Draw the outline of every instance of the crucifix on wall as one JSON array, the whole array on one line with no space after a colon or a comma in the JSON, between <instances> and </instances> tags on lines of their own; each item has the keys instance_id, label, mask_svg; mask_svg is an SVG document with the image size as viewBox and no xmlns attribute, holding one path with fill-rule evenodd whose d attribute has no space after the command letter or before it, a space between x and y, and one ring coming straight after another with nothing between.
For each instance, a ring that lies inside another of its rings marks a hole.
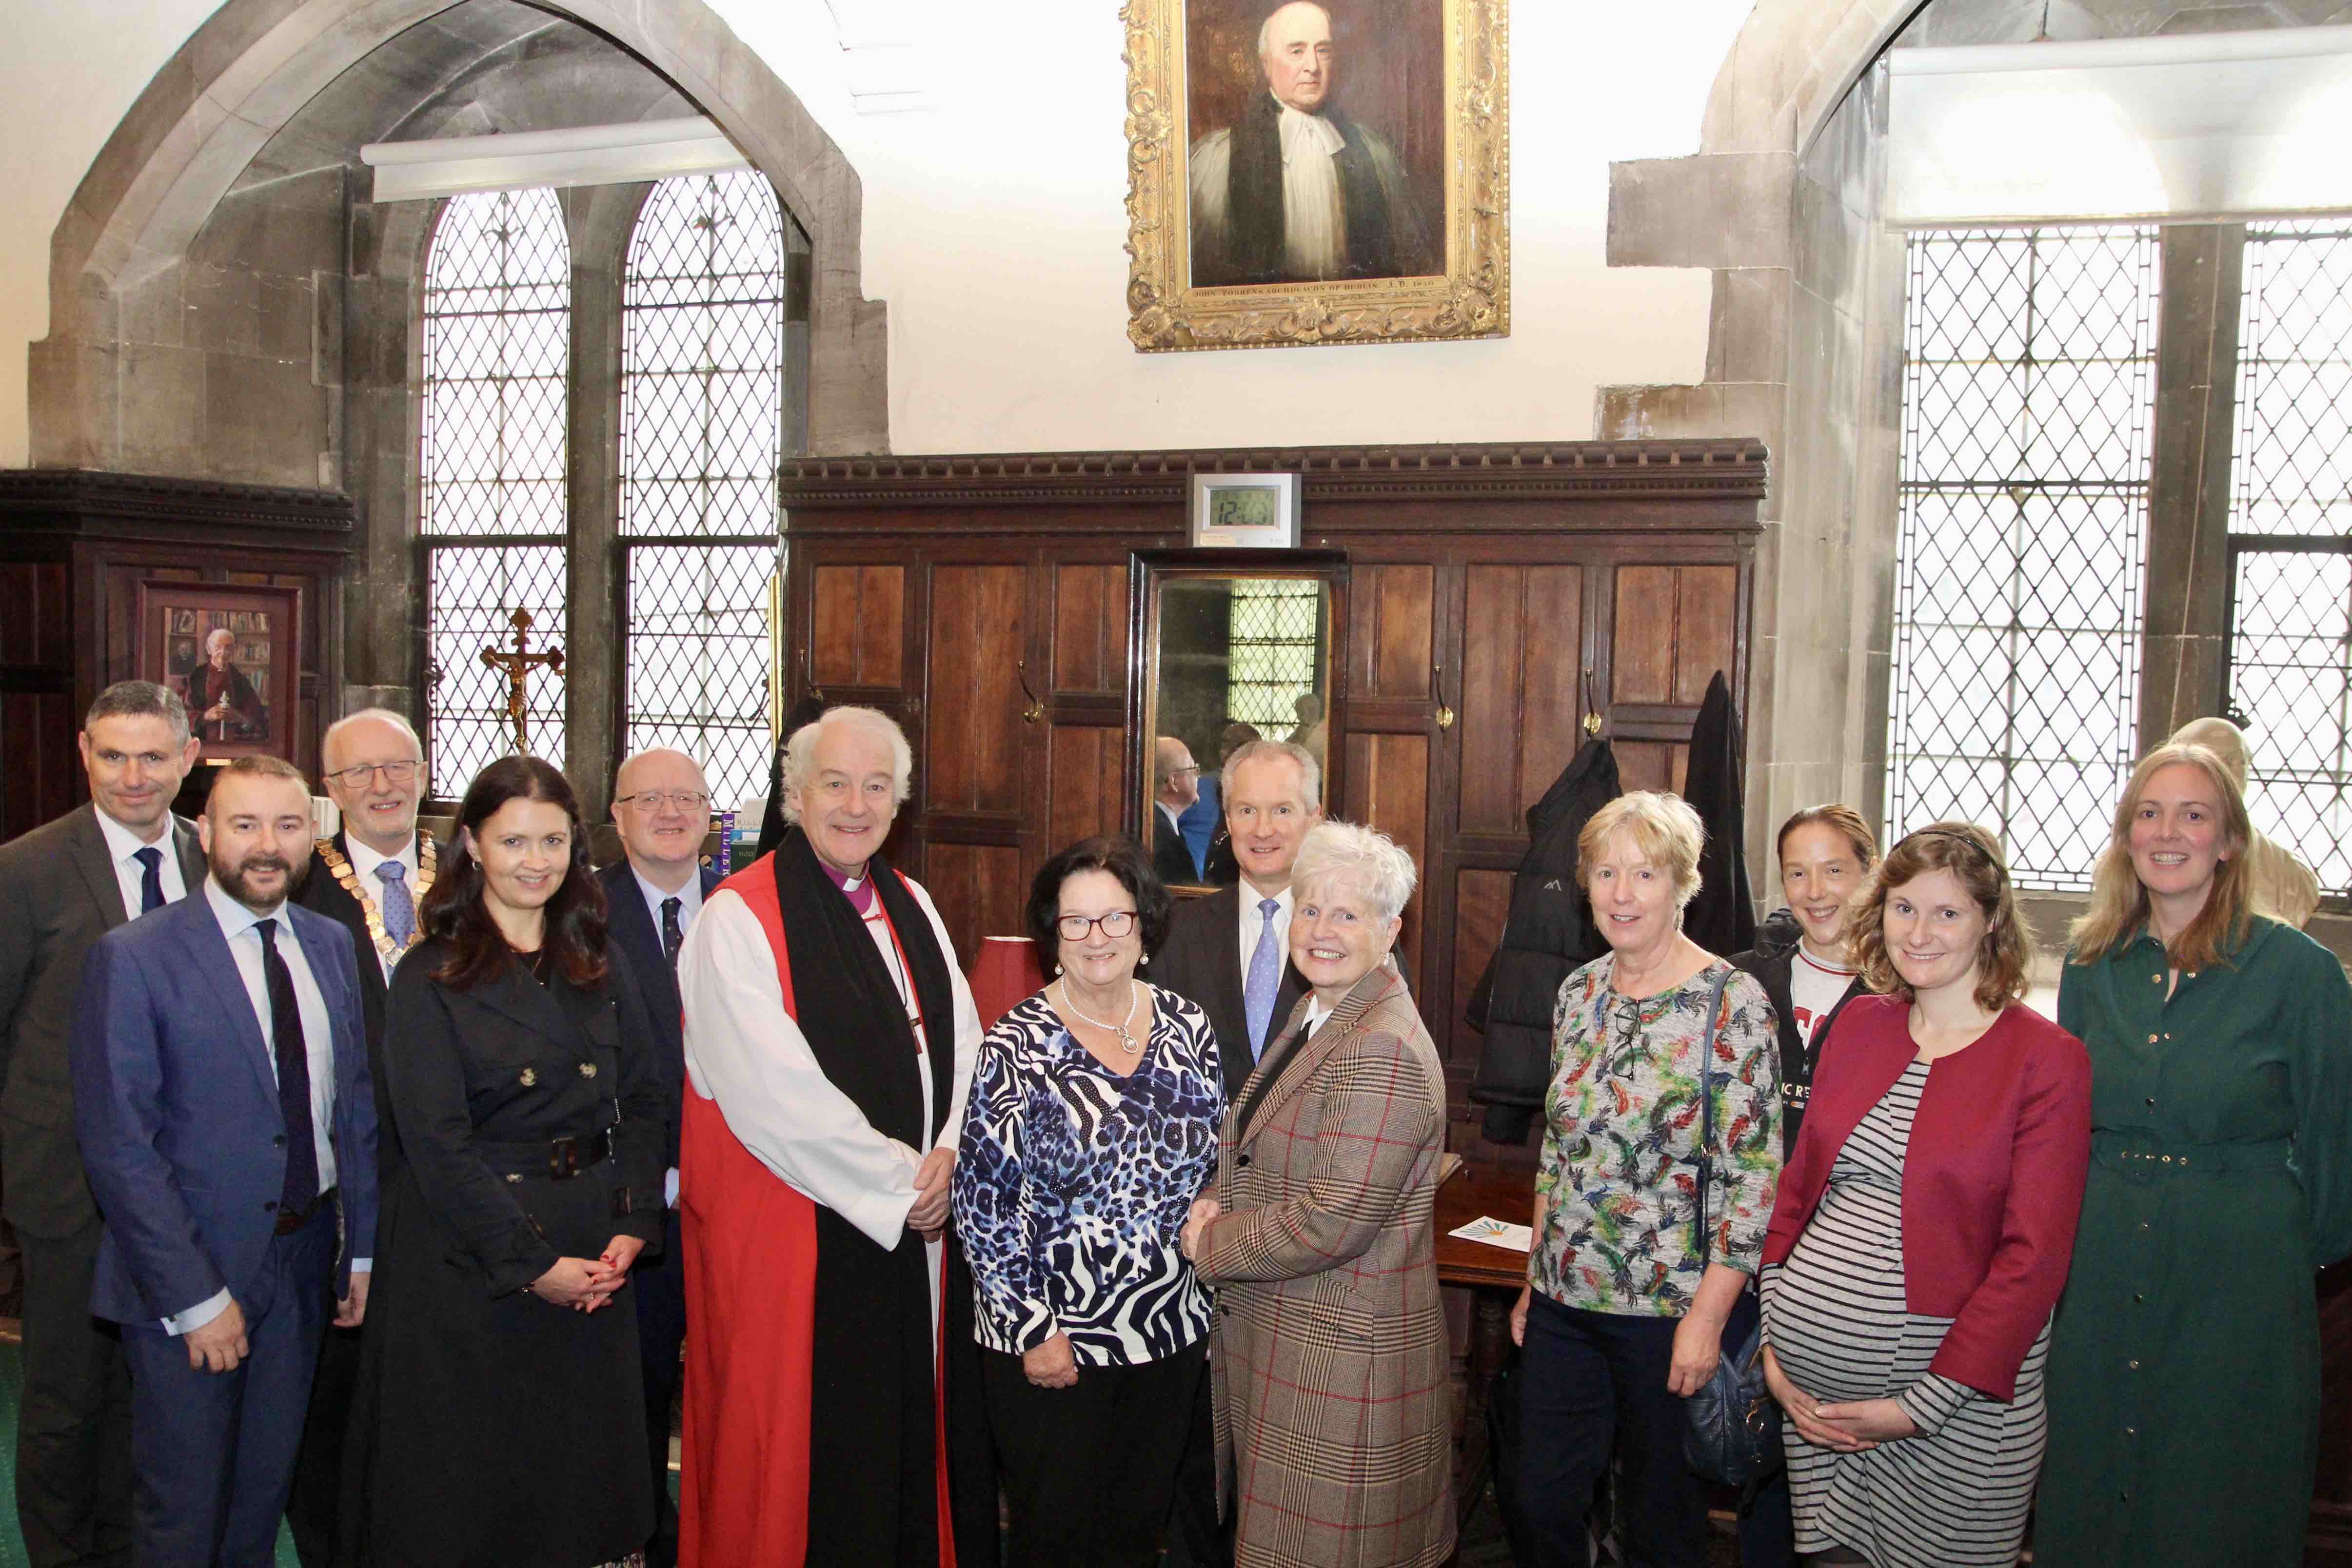
<instances>
[{"instance_id":1,"label":"crucifix on wall","mask_svg":"<svg viewBox=\"0 0 2352 1568\"><path fill-rule=\"evenodd\" d=\"M551 645L534 653L529 649L528 636L533 622L529 611L517 609L509 619L514 628L512 651L504 651L495 644L481 651L482 663L505 674L509 682L509 713L513 728L515 752L522 755L530 752L526 701L528 678L533 666L543 666L554 674L562 674L564 656L561 649Z\"/></svg>"}]
</instances>

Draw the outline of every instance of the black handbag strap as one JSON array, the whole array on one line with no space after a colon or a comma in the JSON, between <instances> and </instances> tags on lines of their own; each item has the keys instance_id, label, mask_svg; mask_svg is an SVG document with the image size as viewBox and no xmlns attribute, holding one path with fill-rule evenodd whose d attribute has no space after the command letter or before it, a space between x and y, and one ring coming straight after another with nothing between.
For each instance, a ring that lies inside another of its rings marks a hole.
<instances>
[{"instance_id":1,"label":"black handbag strap","mask_svg":"<svg viewBox=\"0 0 2352 1568\"><path fill-rule=\"evenodd\" d=\"M1697 1178L1696 1210L1703 1273L1711 1253L1711 1231L1707 1220L1708 1192L1712 1180L1713 1106L1712 1071L1713 1048L1717 1036L1718 1017L1725 993L1733 971L1729 964L1723 964L1723 971L1711 985L1703 1030L1699 1081L1702 1113Z\"/></svg>"}]
</instances>

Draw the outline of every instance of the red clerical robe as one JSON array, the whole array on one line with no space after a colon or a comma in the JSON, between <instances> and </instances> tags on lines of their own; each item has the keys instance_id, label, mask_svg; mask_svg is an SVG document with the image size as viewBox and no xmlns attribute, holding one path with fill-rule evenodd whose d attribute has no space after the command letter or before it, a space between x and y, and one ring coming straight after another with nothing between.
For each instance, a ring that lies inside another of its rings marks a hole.
<instances>
[{"instance_id":1,"label":"red clerical robe","mask_svg":"<svg viewBox=\"0 0 2352 1568\"><path fill-rule=\"evenodd\" d=\"M825 1480L838 1430L812 1434L812 1411L827 1409L819 1347L858 1303L840 1300L840 1269L866 1282L919 1243L902 1233L919 1150L869 1125L852 1094L875 1103L873 1086L831 1082L822 1051L803 1034L808 955L797 988L775 860L782 857L784 886L809 885L813 858L796 833L776 857L762 859L715 889L680 956L689 1076L683 1100L680 1208L688 1307L679 1561L688 1568L793 1568L843 1556L837 1514L812 1532L812 1510L850 1507ZM929 1141L953 1147L981 1029L936 913L915 883L896 878L889 899L865 898L871 956L853 915L842 958L876 960L900 988L924 1055L921 1101L949 1107ZM928 1389L904 1389L905 1397L926 1398L939 1564L953 1568L938 1302L940 1249L924 1256L930 1290ZM877 1422L919 1431L884 1393ZM874 1320L882 1337L895 1301L886 1275ZM852 900L824 884L801 908ZM820 1297L830 1248L835 1271L831 1301ZM892 1561L890 1542L866 1545L877 1563ZM885 1439L877 1469L887 1470L892 1446ZM896 1561L908 1562L902 1530Z\"/></svg>"}]
</instances>

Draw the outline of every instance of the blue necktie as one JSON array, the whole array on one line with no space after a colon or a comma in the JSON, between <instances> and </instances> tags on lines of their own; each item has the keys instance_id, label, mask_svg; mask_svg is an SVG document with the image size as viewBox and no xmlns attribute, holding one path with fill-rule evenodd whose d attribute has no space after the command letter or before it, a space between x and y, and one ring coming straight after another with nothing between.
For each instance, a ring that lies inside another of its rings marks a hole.
<instances>
[{"instance_id":1,"label":"blue necktie","mask_svg":"<svg viewBox=\"0 0 2352 1568\"><path fill-rule=\"evenodd\" d=\"M278 1213L282 1223L288 1216L300 1216L314 1207L319 1197L319 1176L306 1040L290 970L276 945L278 921L268 917L255 924L263 946L263 963L282 1119L286 1129L287 1159Z\"/></svg>"},{"instance_id":2,"label":"blue necktie","mask_svg":"<svg viewBox=\"0 0 2352 1568\"><path fill-rule=\"evenodd\" d=\"M1250 961L1244 986L1244 1006L1253 1062L1262 1054L1271 1024L1283 962L1273 923L1280 906L1276 898L1261 899L1257 906L1263 916L1261 932Z\"/></svg>"},{"instance_id":3,"label":"blue necktie","mask_svg":"<svg viewBox=\"0 0 2352 1568\"><path fill-rule=\"evenodd\" d=\"M664 899L662 905L662 928L661 935L665 956L670 967L675 970L683 937L680 913L682 909L682 897L671 896Z\"/></svg>"},{"instance_id":4,"label":"blue necktie","mask_svg":"<svg viewBox=\"0 0 2352 1568\"><path fill-rule=\"evenodd\" d=\"M383 883L382 915L384 927L397 946L404 950L414 936L415 915L414 900L405 883L405 866L400 862L388 860L378 863L374 873Z\"/></svg>"},{"instance_id":5,"label":"blue necktie","mask_svg":"<svg viewBox=\"0 0 2352 1568\"><path fill-rule=\"evenodd\" d=\"M136 851L133 857L142 862L144 868L141 890L141 915L161 908L166 902L160 877L162 852L151 845Z\"/></svg>"}]
</instances>

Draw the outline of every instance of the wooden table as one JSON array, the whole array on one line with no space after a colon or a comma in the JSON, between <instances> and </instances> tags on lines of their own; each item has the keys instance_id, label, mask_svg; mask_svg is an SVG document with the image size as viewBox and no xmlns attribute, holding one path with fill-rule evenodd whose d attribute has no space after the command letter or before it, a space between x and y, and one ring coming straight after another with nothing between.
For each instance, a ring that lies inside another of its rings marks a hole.
<instances>
[{"instance_id":1,"label":"wooden table","mask_svg":"<svg viewBox=\"0 0 2352 1568\"><path fill-rule=\"evenodd\" d=\"M1533 1172L1505 1173L1467 1166L1438 1188L1435 1203L1435 1257L1441 1284L1473 1288L1475 1293L1466 1366L1462 1486L1457 1500L1459 1514L1465 1521L1483 1492L1488 1475L1486 1406L1488 1387L1508 1352L1508 1311L1527 1279L1528 1254L1521 1250L1453 1238L1448 1232L1484 1216L1524 1226L1532 1220Z\"/></svg>"}]
</instances>

